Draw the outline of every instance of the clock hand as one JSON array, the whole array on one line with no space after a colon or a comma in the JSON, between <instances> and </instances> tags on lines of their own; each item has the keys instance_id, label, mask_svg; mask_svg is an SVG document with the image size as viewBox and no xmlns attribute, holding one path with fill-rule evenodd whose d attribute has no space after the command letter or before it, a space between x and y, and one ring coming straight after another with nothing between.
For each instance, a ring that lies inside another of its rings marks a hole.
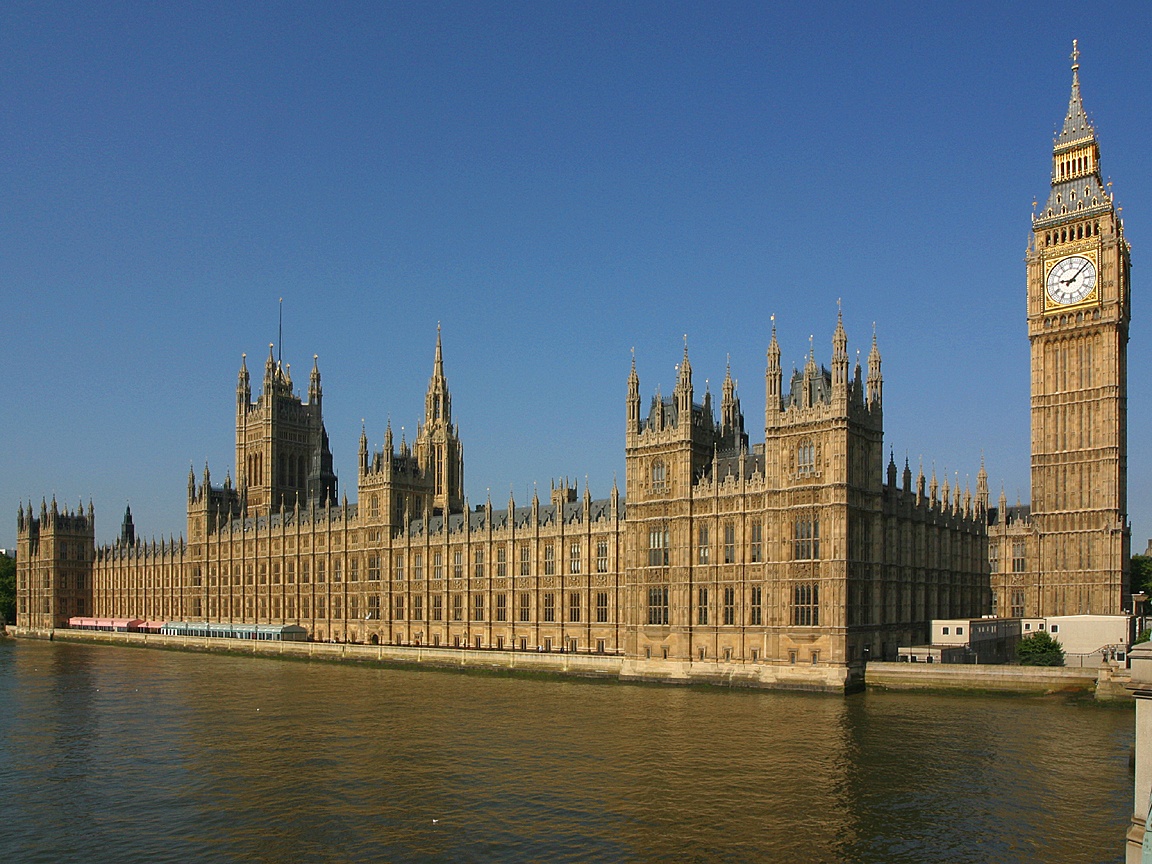
<instances>
[{"instance_id":1,"label":"clock hand","mask_svg":"<svg viewBox=\"0 0 1152 864\"><path fill-rule=\"evenodd\" d=\"M1090 262L1086 258L1083 265L1080 268L1070 279L1066 280L1062 280L1063 284L1068 285L1077 279L1082 271L1087 267Z\"/></svg>"}]
</instances>

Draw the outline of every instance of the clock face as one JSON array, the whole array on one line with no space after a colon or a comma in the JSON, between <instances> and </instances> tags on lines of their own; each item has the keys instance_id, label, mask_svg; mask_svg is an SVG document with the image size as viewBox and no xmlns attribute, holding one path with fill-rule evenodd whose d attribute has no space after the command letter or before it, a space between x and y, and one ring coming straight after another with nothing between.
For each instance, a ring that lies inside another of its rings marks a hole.
<instances>
[{"instance_id":1,"label":"clock face","mask_svg":"<svg viewBox=\"0 0 1152 864\"><path fill-rule=\"evenodd\" d=\"M1066 305L1079 303L1089 296L1096 287L1097 273L1092 261L1082 256L1071 256L1061 260L1054 265L1048 275L1046 288L1049 297L1055 304Z\"/></svg>"}]
</instances>

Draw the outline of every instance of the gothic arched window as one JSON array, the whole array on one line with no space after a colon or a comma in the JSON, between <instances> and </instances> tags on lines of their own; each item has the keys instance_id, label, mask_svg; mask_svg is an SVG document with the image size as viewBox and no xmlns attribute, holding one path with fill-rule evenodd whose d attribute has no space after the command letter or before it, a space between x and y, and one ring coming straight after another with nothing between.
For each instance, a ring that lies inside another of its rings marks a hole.
<instances>
[{"instance_id":1,"label":"gothic arched window","mask_svg":"<svg viewBox=\"0 0 1152 864\"><path fill-rule=\"evenodd\" d=\"M815 473L815 449L814 445L811 441L807 441L800 444L797 449L796 463L798 476L809 476Z\"/></svg>"},{"instance_id":2,"label":"gothic arched window","mask_svg":"<svg viewBox=\"0 0 1152 864\"><path fill-rule=\"evenodd\" d=\"M656 460L652 466L652 484L655 489L660 490L665 488L667 481L667 473L665 463L661 460Z\"/></svg>"}]
</instances>

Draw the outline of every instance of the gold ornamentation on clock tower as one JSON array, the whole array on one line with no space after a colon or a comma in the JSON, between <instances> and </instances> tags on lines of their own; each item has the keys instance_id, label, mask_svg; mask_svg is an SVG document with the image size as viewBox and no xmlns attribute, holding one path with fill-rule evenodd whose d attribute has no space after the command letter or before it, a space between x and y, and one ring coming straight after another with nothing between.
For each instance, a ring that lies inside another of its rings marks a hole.
<instances>
[{"instance_id":1,"label":"gold ornamentation on clock tower","mask_svg":"<svg viewBox=\"0 0 1152 864\"><path fill-rule=\"evenodd\" d=\"M1054 144L1051 192L1041 212L1033 214L1033 233L1026 257L1028 322L1031 356L1032 509L1034 590L1028 592L1028 615L1120 614L1128 591L1129 531L1126 496L1126 354L1130 313L1130 249L1111 193L1101 180L1098 138L1083 109L1078 74L1079 51L1073 42L1072 87L1067 116Z\"/></svg>"}]
</instances>

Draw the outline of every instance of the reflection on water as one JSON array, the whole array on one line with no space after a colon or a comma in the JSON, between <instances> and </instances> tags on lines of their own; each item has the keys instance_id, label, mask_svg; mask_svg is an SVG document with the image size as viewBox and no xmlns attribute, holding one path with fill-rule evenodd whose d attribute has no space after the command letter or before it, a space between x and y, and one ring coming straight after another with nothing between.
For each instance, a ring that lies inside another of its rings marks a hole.
<instances>
[{"instance_id":1,"label":"reflection on water","mask_svg":"<svg viewBox=\"0 0 1152 864\"><path fill-rule=\"evenodd\" d=\"M1119 861L1130 802L1132 710L1057 699L868 693L850 697L609 684L386 669L8 640L0 648L0 861L589 861L845 861L852 862Z\"/></svg>"}]
</instances>

